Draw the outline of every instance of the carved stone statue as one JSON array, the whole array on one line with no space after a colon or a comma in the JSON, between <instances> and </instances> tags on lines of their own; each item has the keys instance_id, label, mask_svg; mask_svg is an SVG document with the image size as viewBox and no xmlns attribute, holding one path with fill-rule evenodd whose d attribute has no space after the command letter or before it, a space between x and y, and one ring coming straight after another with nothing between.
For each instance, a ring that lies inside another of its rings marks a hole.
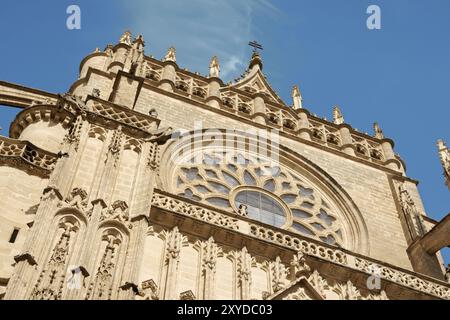
<instances>
[{"instance_id":1,"label":"carved stone statue","mask_svg":"<svg viewBox=\"0 0 450 320\"><path fill-rule=\"evenodd\" d=\"M164 62L169 61L176 62L176 49L174 47L170 47L168 50L168 51L163 60Z\"/></svg>"},{"instance_id":2,"label":"carved stone statue","mask_svg":"<svg viewBox=\"0 0 450 320\"><path fill-rule=\"evenodd\" d=\"M374 126L374 137L379 139L383 139L385 138L384 134L382 130L377 122L375 122L373 126Z\"/></svg>"},{"instance_id":3,"label":"carved stone statue","mask_svg":"<svg viewBox=\"0 0 450 320\"><path fill-rule=\"evenodd\" d=\"M404 213L411 233L411 237L414 239L423 235L426 231L419 213L416 207L414 202L409 193L403 184L400 184L399 189L400 204Z\"/></svg>"},{"instance_id":4,"label":"carved stone statue","mask_svg":"<svg viewBox=\"0 0 450 320\"><path fill-rule=\"evenodd\" d=\"M215 56L211 59L210 68L210 77L219 77L220 73L220 67L219 62L217 56Z\"/></svg>"},{"instance_id":5,"label":"carved stone statue","mask_svg":"<svg viewBox=\"0 0 450 320\"><path fill-rule=\"evenodd\" d=\"M131 33L128 31L126 31L121 37L119 41L121 43L123 43L131 46L132 42L131 36L132 37Z\"/></svg>"},{"instance_id":6,"label":"carved stone statue","mask_svg":"<svg viewBox=\"0 0 450 320\"><path fill-rule=\"evenodd\" d=\"M302 96L298 86L296 86L298 85L294 86L292 91L292 95L294 106L294 110L300 109L303 107L302 104Z\"/></svg>"},{"instance_id":7,"label":"carved stone statue","mask_svg":"<svg viewBox=\"0 0 450 320\"><path fill-rule=\"evenodd\" d=\"M438 144L437 142L440 157L441 163L444 169L444 176L446 180L446 184L450 190L450 152L445 143L443 140L438 140Z\"/></svg>"},{"instance_id":8,"label":"carved stone statue","mask_svg":"<svg viewBox=\"0 0 450 320\"><path fill-rule=\"evenodd\" d=\"M339 107L337 106L335 106L333 110L333 115L334 123L338 125L343 124L344 122L344 118L342 113Z\"/></svg>"}]
</instances>

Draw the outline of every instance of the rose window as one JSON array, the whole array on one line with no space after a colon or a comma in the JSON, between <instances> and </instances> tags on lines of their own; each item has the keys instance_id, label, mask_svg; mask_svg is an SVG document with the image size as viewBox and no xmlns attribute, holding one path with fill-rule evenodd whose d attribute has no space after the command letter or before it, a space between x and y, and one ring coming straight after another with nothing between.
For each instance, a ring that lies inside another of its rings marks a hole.
<instances>
[{"instance_id":1,"label":"rose window","mask_svg":"<svg viewBox=\"0 0 450 320\"><path fill-rule=\"evenodd\" d=\"M299 175L286 168L271 164L257 156L239 154L225 159L225 155L209 152L193 158L187 163L176 170L176 193L189 199L201 202L232 212L238 213L244 208L248 218L276 227L285 229L318 239L332 245L339 245L345 243L337 208L315 187L305 179Z\"/></svg>"}]
</instances>

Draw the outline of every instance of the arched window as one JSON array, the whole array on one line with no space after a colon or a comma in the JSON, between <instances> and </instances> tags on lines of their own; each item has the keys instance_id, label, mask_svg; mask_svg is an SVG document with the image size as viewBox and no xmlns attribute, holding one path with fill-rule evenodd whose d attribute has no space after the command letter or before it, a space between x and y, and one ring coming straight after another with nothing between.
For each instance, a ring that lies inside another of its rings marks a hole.
<instances>
[{"instance_id":1,"label":"arched window","mask_svg":"<svg viewBox=\"0 0 450 320\"><path fill-rule=\"evenodd\" d=\"M266 194L261 192L250 190L243 190L236 195L234 199L236 207L241 209L241 206L245 206L249 218L277 227L283 227L286 223L287 215L284 209L278 201Z\"/></svg>"},{"instance_id":2,"label":"arched window","mask_svg":"<svg viewBox=\"0 0 450 320\"><path fill-rule=\"evenodd\" d=\"M209 150L205 151L186 161L175 169L175 175L172 181L175 181L174 192L181 196L229 211L239 212L242 205L246 206L246 216L256 221L279 228L287 229L322 241L332 245L342 245L345 241L339 210L322 191L300 174L278 163L275 164L268 159L264 159L259 155L237 152L224 158L222 154Z\"/></svg>"}]
</instances>

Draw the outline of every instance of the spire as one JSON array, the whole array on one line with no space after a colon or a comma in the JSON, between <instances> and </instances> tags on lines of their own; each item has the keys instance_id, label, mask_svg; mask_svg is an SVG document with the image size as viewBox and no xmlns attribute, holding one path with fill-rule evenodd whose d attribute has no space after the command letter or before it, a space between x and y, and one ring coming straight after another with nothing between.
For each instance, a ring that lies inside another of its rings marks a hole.
<instances>
[{"instance_id":1,"label":"spire","mask_svg":"<svg viewBox=\"0 0 450 320\"><path fill-rule=\"evenodd\" d=\"M303 108L302 103L303 99L300 91L298 86L296 84L293 88L292 93L293 105L293 109L296 110L301 109Z\"/></svg>"},{"instance_id":2,"label":"spire","mask_svg":"<svg viewBox=\"0 0 450 320\"><path fill-rule=\"evenodd\" d=\"M339 107L337 106L335 106L333 110L333 122L338 125L343 124L344 122L344 118L342 113Z\"/></svg>"},{"instance_id":3,"label":"spire","mask_svg":"<svg viewBox=\"0 0 450 320\"><path fill-rule=\"evenodd\" d=\"M212 57L209 68L209 75L210 77L214 77L218 78L220 74L220 68L219 61L217 57L218 56L213 56L215 57Z\"/></svg>"},{"instance_id":4,"label":"spire","mask_svg":"<svg viewBox=\"0 0 450 320\"><path fill-rule=\"evenodd\" d=\"M130 31L125 31L121 37L119 41L121 43L126 44L131 46L132 42L132 36Z\"/></svg>"},{"instance_id":5,"label":"spire","mask_svg":"<svg viewBox=\"0 0 450 320\"><path fill-rule=\"evenodd\" d=\"M384 134L382 130L377 122L375 122L373 126L374 128L374 137L379 139L383 139L385 138Z\"/></svg>"},{"instance_id":6,"label":"spire","mask_svg":"<svg viewBox=\"0 0 450 320\"><path fill-rule=\"evenodd\" d=\"M176 50L173 46L168 49L167 53L163 59L163 62L169 61L176 62Z\"/></svg>"}]
</instances>

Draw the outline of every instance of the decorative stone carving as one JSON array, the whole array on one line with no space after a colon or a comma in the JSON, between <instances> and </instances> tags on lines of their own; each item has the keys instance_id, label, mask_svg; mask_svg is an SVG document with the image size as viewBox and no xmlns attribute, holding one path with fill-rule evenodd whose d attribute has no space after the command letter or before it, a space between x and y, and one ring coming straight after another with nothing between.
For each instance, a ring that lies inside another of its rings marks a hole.
<instances>
[{"instance_id":1,"label":"decorative stone carving","mask_svg":"<svg viewBox=\"0 0 450 320\"><path fill-rule=\"evenodd\" d=\"M209 300L213 298L214 290L214 286L216 271L216 266L217 258L223 255L221 247L216 244L213 237L211 237L206 241L197 241L195 246L199 252L200 261L201 269L201 275L199 283L199 299Z\"/></svg>"},{"instance_id":2,"label":"decorative stone carving","mask_svg":"<svg viewBox=\"0 0 450 320\"><path fill-rule=\"evenodd\" d=\"M62 297L66 274L66 270L71 244L72 233L78 228L71 223L67 222L62 225L62 233L52 252L51 256L44 269L43 269L35 287L31 295L31 299L36 300L60 300Z\"/></svg>"},{"instance_id":3,"label":"decorative stone carving","mask_svg":"<svg viewBox=\"0 0 450 320\"><path fill-rule=\"evenodd\" d=\"M311 270L310 266L306 263L306 258L303 252L299 251L296 255L293 256L293 260L291 262L292 271L296 278L298 278L302 276L306 276L310 274Z\"/></svg>"},{"instance_id":4,"label":"decorative stone carving","mask_svg":"<svg viewBox=\"0 0 450 320\"><path fill-rule=\"evenodd\" d=\"M161 287L160 295L161 299L174 299L176 294L175 292L176 288L177 279L179 264L179 260L180 256L181 248L188 245L187 237L180 233L178 227L176 227L170 231L163 231L161 235L165 242L164 255L164 264L160 281Z\"/></svg>"},{"instance_id":5,"label":"decorative stone carving","mask_svg":"<svg viewBox=\"0 0 450 320\"><path fill-rule=\"evenodd\" d=\"M176 175L173 185L174 192L180 196L204 203L241 216L246 216L245 211L238 208L232 192L236 187L245 188L257 192L270 192L282 200L289 208L292 213L283 228L323 241L329 244L342 245L345 241L345 235L342 228L341 222L343 218L340 210L315 186L310 183L296 172L290 170L286 167L279 164L274 165L271 160L245 152L233 150L226 150L226 156L207 150L193 154L187 162L174 170Z\"/></svg>"},{"instance_id":6,"label":"decorative stone carving","mask_svg":"<svg viewBox=\"0 0 450 320\"><path fill-rule=\"evenodd\" d=\"M66 200L66 202L70 207L74 207L83 212L87 205L87 199L88 195L86 191L81 188L74 188L70 193Z\"/></svg>"},{"instance_id":7,"label":"decorative stone carving","mask_svg":"<svg viewBox=\"0 0 450 320\"><path fill-rule=\"evenodd\" d=\"M251 270L252 266L256 266L256 262L254 258L248 252L247 248L245 246L242 250L238 251L234 251L230 253L233 260L235 264L236 280L237 299L241 299L243 300L250 299L251 293L251 285L252 281L251 274Z\"/></svg>"},{"instance_id":8,"label":"decorative stone carving","mask_svg":"<svg viewBox=\"0 0 450 320\"><path fill-rule=\"evenodd\" d=\"M245 217L249 216L248 215L248 207L246 205L242 204L239 206L238 215Z\"/></svg>"},{"instance_id":9,"label":"decorative stone carving","mask_svg":"<svg viewBox=\"0 0 450 320\"><path fill-rule=\"evenodd\" d=\"M158 113L155 108L153 108L149 110L149 115L155 118L159 117L158 116Z\"/></svg>"},{"instance_id":10,"label":"decorative stone carving","mask_svg":"<svg viewBox=\"0 0 450 320\"><path fill-rule=\"evenodd\" d=\"M378 139L383 139L385 138L384 134L382 130L377 122L375 122L374 125L374 137Z\"/></svg>"},{"instance_id":11,"label":"decorative stone carving","mask_svg":"<svg viewBox=\"0 0 450 320\"><path fill-rule=\"evenodd\" d=\"M340 250L328 248L309 241L301 240L299 238L279 232L271 229L256 225L250 224L250 234L256 238L263 239L267 241L276 243L283 246L297 250L299 250L304 253L319 257L336 263L346 265L347 263L347 257L345 253Z\"/></svg>"},{"instance_id":12,"label":"decorative stone carving","mask_svg":"<svg viewBox=\"0 0 450 320\"><path fill-rule=\"evenodd\" d=\"M196 298L194 294L191 290L190 290L180 293L180 300L196 300Z\"/></svg>"},{"instance_id":13,"label":"decorative stone carving","mask_svg":"<svg viewBox=\"0 0 450 320\"><path fill-rule=\"evenodd\" d=\"M329 288L328 282L323 278L317 270L314 270L310 276L309 276L308 280L314 288L321 296L325 296L325 290Z\"/></svg>"},{"instance_id":14,"label":"decorative stone carving","mask_svg":"<svg viewBox=\"0 0 450 320\"><path fill-rule=\"evenodd\" d=\"M125 31L121 37L120 38L119 42L127 45L131 46L132 42L132 36L130 31Z\"/></svg>"},{"instance_id":15,"label":"decorative stone carving","mask_svg":"<svg viewBox=\"0 0 450 320\"><path fill-rule=\"evenodd\" d=\"M287 271L285 266L282 262L280 257L277 257L275 261L270 261L268 266L272 289L272 292L277 292L283 289L286 283Z\"/></svg>"},{"instance_id":16,"label":"decorative stone carving","mask_svg":"<svg viewBox=\"0 0 450 320\"><path fill-rule=\"evenodd\" d=\"M425 234L426 232L421 216L404 184L399 184L399 196L400 204L406 220L411 237L413 240Z\"/></svg>"},{"instance_id":17,"label":"decorative stone carving","mask_svg":"<svg viewBox=\"0 0 450 320\"><path fill-rule=\"evenodd\" d=\"M78 151L79 146L81 137L81 132L84 120L83 120L82 116L78 116L75 121L73 125L65 136L64 141L65 142L72 145L73 146L75 151Z\"/></svg>"},{"instance_id":18,"label":"decorative stone carving","mask_svg":"<svg viewBox=\"0 0 450 320\"><path fill-rule=\"evenodd\" d=\"M442 165L444 170L444 175L446 182L446 184L450 191L450 151L443 140L438 140L438 149L441 162Z\"/></svg>"},{"instance_id":19,"label":"decorative stone carving","mask_svg":"<svg viewBox=\"0 0 450 320\"><path fill-rule=\"evenodd\" d=\"M116 168L125 137L122 132L122 126L119 126L118 129L113 132L113 136L110 144L108 148L108 159L110 156L113 160L113 164Z\"/></svg>"},{"instance_id":20,"label":"decorative stone carving","mask_svg":"<svg viewBox=\"0 0 450 320\"><path fill-rule=\"evenodd\" d=\"M104 210L102 215L100 219L100 221L109 220L116 220L125 223L129 222L130 217L127 203L125 201L117 200L111 205L111 208L107 210Z\"/></svg>"},{"instance_id":21,"label":"decorative stone carving","mask_svg":"<svg viewBox=\"0 0 450 320\"><path fill-rule=\"evenodd\" d=\"M339 107L337 106L335 106L333 110L333 120L335 124L339 125L344 123L344 118L342 113Z\"/></svg>"},{"instance_id":22,"label":"decorative stone carving","mask_svg":"<svg viewBox=\"0 0 450 320\"><path fill-rule=\"evenodd\" d=\"M388 267L380 265L358 257L355 257L355 268L362 271L366 272L368 274L372 274L374 270L378 270L378 273L382 279L386 279L400 285L414 289L423 292L430 294L443 299L450 299L450 287L446 287L437 283L432 282L418 277L412 274L410 274Z\"/></svg>"},{"instance_id":23,"label":"decorative stone carving","mask_svg":"<svg viewBox=\"0 0 450 320\"><path fill-rule=\"evenodd\" d=\"M142 282L141 287L138 294L144 300L159 300L159 296L158 287L154 281L155 280L152 279Z\"/></svg>"},{"instance_id":24,"label":"decorative stone carving","mask_svg":"<svg viewBox=\"0 0 450 320\"><path fill-rule=\"evenodd\" d=\"M168 61L175 62L176 62L176 49L174 47L170 47L167 52L164 58L163 59L164 62Z\"/></svg>"},{"instance_id":25,"label":"decorative stone carving","mask_svg":"<svg viewBox=\"0 0 450 320\"><path fill-rule=\"evenodd\" d=\"M293 106L294 110L303 109L302 102L303 99L301 93L298 86L294 86L292 92Z\"/></svg>"},{"instance_id":26,"label":"decorative stone carving","mask_svg":"<svg viewBox=\"0 0 450 320\"><path fill-rule=\"evenodd\" d=\"M116 267L118 250L121 242L119 238L112 234L108 234L110 235L106 235L104 239L107 243L103 253L101 261L94 279L89 288L87 295L87 299L100 300L107 300L111 299L113 287L114 271Z\"/></svg>"},{"instance_id":27,"label":"decorative stone carving","mask_svg":"<svg viewBox=\"0 0 450 320\"><path fill-rule=\"evenodd\" d=\"M214 77L218 78L220 75L220 70L219 61L217 57L218 56L214 56L211 60L209 68L209 75L210 77Z\"/></svg>"},{"instance_id":28,"label":"decorative stone carving","mask_svg":"<svg viewBox=\"0 0 450 320\"><path fill-rule=\"evenodd\" d=\"M16 140L4 137L0 137L0 165L7 165L15 167L32 175L48 178L52 170L54 169L58 159L56 155L47 151L42 150L29 143L30 142Z\"/></svg>"},{"instance_id":29,"label":"decorative stone carving","mask_svg":"<svg viewBox=\"0 0 450 320\"><path fill-rule=\"evenodd\" d=\"M147 163L148 167L155 171L156 170L159 168L160 160L159 147L158 143L155 142L150 144L148 159Z\"/></svg>"},{"instance_id":30,"label":"decorative stone carving","mask_svg":"<svg viewBox=\"0 0 450 320\"><path fill-rule=\"evenodd\" d=\"M170 196L155 192L152 199L152 206L171 211L200 220L206 222L223 227L234 230L238 230L239 228L237 219L227 216L221 213L198 206L193 205L182 200L171 197Z\"/></svg>"},{"instance_id":31,"label":"decorative stone carving","mask_svg":"<svg viewBox=\"0 0 450 320\"><path fill-rule=\"evenodd\" d=\"M95 88L92 90L92 96L97 98L100 97L101 93L101 91L99 89Z\"/></svg>"}]
</instances>

